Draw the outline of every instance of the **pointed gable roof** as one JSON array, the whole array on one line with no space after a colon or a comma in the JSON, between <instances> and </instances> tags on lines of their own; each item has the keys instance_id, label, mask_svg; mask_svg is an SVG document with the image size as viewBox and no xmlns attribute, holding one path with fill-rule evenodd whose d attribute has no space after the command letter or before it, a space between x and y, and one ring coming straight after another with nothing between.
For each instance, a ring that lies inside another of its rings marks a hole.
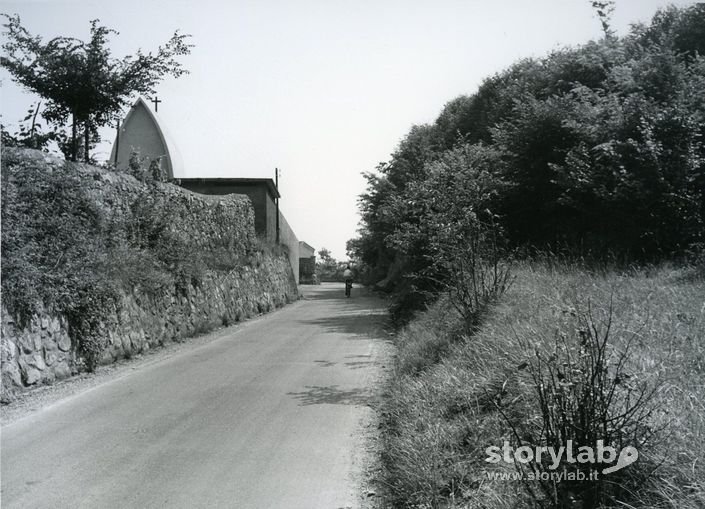
<instances>
[{"instance_id":1,"label":"pointed gable roof","mask_svg":"<svg viewBox=\"0 0 705 509\"><path fill-rule=\"evenodd\" d=\"M174 141L156 115L140 96L125 117L111 152L111 161L117 161L117 168L127 168L132 151L139 151L141 157L145 157L150 160L159 158L163 169L170 179L184 174L183 161Z\"/></svg>"}]
</instances>

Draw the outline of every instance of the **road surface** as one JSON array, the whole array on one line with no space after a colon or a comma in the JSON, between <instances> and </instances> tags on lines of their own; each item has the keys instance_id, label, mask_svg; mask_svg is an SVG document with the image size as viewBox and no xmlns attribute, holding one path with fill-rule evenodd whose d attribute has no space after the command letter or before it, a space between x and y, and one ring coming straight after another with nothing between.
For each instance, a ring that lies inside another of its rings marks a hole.
<instances>
[{"instance_id":1,"label":"road surface","mask_svg":"<svg viewBox=\"0 0 705 509\"><path fill-rule=\"evenodd\" d=\"M361 428L372 419L372 403L384 358L383 337L384 301L356 290L352 299L345 299L343 284L304 288L305 299L272 314L213 334L215 339L58 402L1 428L2 508L330 508L359 507L365 440Z\"/></svg>"}]
</instances>

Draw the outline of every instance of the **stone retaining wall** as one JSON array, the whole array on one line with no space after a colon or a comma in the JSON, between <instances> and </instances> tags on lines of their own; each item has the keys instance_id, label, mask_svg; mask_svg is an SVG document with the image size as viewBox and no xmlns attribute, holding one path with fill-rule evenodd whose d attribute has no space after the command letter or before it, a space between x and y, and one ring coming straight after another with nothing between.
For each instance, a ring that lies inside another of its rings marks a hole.
<instances>
[{"instance_id":1,"label":"stone retaining wall","mask_svg":"<svg viewBox=\"0 0 705 509\"><path fill-rule=\"evenodd\" d=\"M210 196L199 195L170 184L143 184L129 175L78 164L74 170L82 175L81 184L117 224L123 215L126 221L134 220L134 203L145 199L156 200L168 206L170 229L183 233L196 253L210 253L209 248L225 249L240 261L230 270L210 270L198 281L185 286L173 284L156 293L142 293L137 286L123 293L118 308L108 312L102 324L104 348L101 362L108 363L172 341L178 341L220 326L232 324L251 316L270 311L298 298L295 276L286 254L256 247L253 210L249 198L240 195ZM2 364L2 400L7 401L23 389L65 378L80 371L83 366L66 320L41 308L22 329L3 305L1 315L0 360ZM21 171L51 172L53 166L66 163L36 151L3 153L4 186L12 186L13 163Z\"/></svg>"},{"instance_id":2,"label":"stone retaining wall","mask_svg":"<svg viewBox=\"0 0 705 509\"><path fill-rule=\"evenodd\" d=\"M101 362L105 364L146 351L172 341L179 341L219 327L233 324L250 317L271 311L297 299L296 287L286 255L275 257L263 253L249 266L242 267L225 274L209 274L198 287L190 287L186 293L179 293L175 289L157 296L141 295L137 292L123 297L119 310L115 310L104 325L106 348ZM76 354L66 321L59 317L43 312L34 316L27 327L20 329L3 307L1 348L2 376L2 401L10 401L18 391L28 387L51 383L77 373L81 367L81 361Z\"/></svg>"}]
</instances>

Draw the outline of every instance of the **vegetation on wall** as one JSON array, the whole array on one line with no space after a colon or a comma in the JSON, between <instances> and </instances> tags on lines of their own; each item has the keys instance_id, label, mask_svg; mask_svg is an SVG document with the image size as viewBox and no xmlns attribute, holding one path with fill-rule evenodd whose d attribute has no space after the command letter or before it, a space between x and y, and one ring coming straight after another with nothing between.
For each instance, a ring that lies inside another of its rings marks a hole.
<instances>
[{"instance_id":1,"label":"vegetation on wall","mask_svg":"<svg viewBox=\"0 0 705 509\"><path fill-rule=\"evenodd\" d=\"M7 149L3 151L2 198L2 286L3 304L22 327L43 308L66 318L79 355L91 371L100 359L106 340L105 328L107 318L114 315L122 293L138 292L144 295L159 295L165 292L186 293L190 287L199 285L208 271L226 271L255 263L259 247L253 234L241 236L244 242L239 245L232 235L212 235L207 231L199 232L208 238L208 243L201 242L186 230L178 228L178 219L188 208L160 187L166 185L147 179L151 172L133 164L129 171L147 178L141 185L134 181L122 207L104 202L90 182L99 176L89 167L80 167L70 162L47 164L33 151ZM231 223L216 216L222 212L219 204L209 210L214 224Z\"/></svg>"},{"instance_id":2,"label":"vegetation on wall","mask_svg":"<svg viewBox=\"0 0 705 509\"><path fill-rule=\"evenodd\" d=\"M35 165L18 157L14 159L12 151L3 152L2 213L2 285L3 303L22 325L26 324L42 305L66 315L75 336L79 338L79 350L90 359L97 348L94 344L99 334L98 328L102 316L118 303L118 286L108 276L110 261L106 255L109 250L110 238L105 233L108 227L105 214L84 190L79 176L66 167L58 168L53 171L37 171Z\"/></svg>"}]
</instances>

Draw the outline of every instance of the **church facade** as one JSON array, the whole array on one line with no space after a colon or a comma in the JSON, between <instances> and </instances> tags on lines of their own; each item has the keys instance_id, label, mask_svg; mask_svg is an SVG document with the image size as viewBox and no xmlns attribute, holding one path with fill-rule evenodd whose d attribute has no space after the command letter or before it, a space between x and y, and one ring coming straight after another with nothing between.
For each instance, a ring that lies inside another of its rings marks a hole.
<instances>
[{"instance_id":1,"label":"church facade","mask_svg":"<svg viewBox=\"0 0 705 509\"><path fill-rule=\"evenodd\" d=\"M110 161L118 168L127 169L132 152L136 152L149 163L154 160L158 161L163 173L167 179L172 179L176 175L183 175L183 162L176 146L171 137L160 122L155 112L151 110L144 100L140 97L136 101L126 116L119 129L112 149Z\"/></svg>"}]
</instances>

